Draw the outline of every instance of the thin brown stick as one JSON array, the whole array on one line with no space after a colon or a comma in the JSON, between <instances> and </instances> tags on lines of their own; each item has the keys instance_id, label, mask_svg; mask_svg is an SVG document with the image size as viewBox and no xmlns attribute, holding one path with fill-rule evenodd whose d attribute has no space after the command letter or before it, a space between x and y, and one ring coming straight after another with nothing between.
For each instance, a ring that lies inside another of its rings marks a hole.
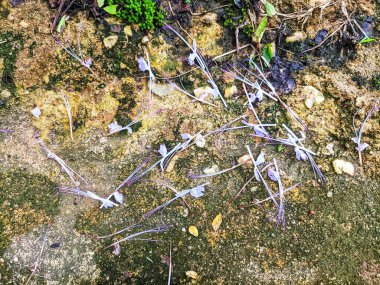
<instances>
[{"instance_id":1,"label":"thin brown stick","mask_svg":"<svg viewBox=\"0 0 380 285\"><path fill-rule=\"evenodd\" d=\"M191 15L194 16L201 16L207 14L216 10L218 10L224 8L229 7L235 4L227 4L225 5L224 5L217 7L211 9L207 11L198 13L194 13L190 10Z\"/></svg>"},{"instance_id":2,"label":"thin brown stick","mask_svg":"<svg viewBox=\"0 0 380 285\"><path fill-rule=\"evenodd\" d=\"M324 39L322 42L315 46L309 49L302 51L302 53L304 53L318 48L323 45L326 41L339 31L348 23L348 20L345 20L340 26Z\"/></svg>"},{"instance_id":3,"label":"thin brown stick","mask_svg":"<svg viewBox=\"0 0 380 285\"><path fill-rule=\"evenodd\" d=\"M217 56L212 59L214 61L218 59L233 53L238 51L238 49L234 49L232 50ZM250 46L252 46L251 44L247 44L239 48L239 50L244 49Z\"/></svg>"}]
</instances>

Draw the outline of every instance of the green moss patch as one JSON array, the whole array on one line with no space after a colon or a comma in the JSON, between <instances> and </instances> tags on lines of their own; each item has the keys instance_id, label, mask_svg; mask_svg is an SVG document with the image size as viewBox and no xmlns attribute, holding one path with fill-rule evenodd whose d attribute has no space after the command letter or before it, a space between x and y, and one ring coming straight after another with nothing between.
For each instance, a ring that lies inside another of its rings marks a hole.
<instances>
[{"instance_id":1,"label":"green moss patch","mask_svg":"<svg viewBox=\"0 0 380 285\"><path fill-rule=\"evenodd\" d=\"M164 16L161 8L156 5L155 1L149 0L109 0L109 5L118 5L119 10L115 15L131 24L139 24L140 28L146 30L154 29L161 27L164 19Z\"/></svg>"},{"instance_id":2,"label":"green moss patch","mask_svg":"<svg viewBox=\"0 0 380 285\"><path fill-rule=\"evenodd\" d=\"M21 234L41 224L50 222L52 218L58 211L59 197L54 190L58 186L46 177L38 174L29 174L20 169L9 172L0 173L0 251L4 250L10 240L13 236Z\"/></svg>"}]
</instances>

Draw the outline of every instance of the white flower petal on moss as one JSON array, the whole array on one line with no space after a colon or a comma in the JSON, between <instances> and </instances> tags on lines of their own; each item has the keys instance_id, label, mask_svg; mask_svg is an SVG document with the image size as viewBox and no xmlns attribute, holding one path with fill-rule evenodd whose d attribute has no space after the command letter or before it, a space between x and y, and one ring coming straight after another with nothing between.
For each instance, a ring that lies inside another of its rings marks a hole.
<instances>
[{"instance_id":1,"label":"white flower petal on moss","mask_svg":"<svg viewBox=\"0 0 380 285\"><path fill-rule=\"evenodd\" d=\"M39 107L35 107L31 112L32 114L35 118L39 118L41 114L41 111Z\"/></svg>"}]
</instances>

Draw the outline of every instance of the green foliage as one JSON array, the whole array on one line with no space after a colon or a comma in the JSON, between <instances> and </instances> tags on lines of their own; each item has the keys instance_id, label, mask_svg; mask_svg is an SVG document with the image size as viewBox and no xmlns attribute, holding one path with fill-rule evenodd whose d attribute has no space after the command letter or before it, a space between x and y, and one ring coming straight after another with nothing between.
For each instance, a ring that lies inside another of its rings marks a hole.
<instances>
[{"instance_id":1,"label":"green foliage","mask_svg":"<svg viewBox=\"0 0 380 285\"><path fill-rule=\"evenodd\" d=\"M117 13L117 9L118 5L110 5L104 8L104 10L108 13L112 15L116 15Z\"/></svg>"},{"instance_id":2,"label":"green foliage","mask_svg":"<svg viewBox=\"0 0 380 285\"><path fill-rule=\"evenodd\" d=\"M161 26L164 19L164 16L161 9L157 7L154 1L150 0L108 0L108 6L104 8L108 13L113 14L129 23L134 24L139 24L140 28L144 30L154 29ZM112 9L106 9L112 6Z\"/></svg>"},{"instance_id":3,"label":"green foliage","mask_svg":"<svg viewBox=\"0 0 380 285\"><path fill-rule=\"evenodd\" d=\"M267 1L265 1L265 5L264 3L265 9L267 16L272 17L276 14L276 11L274 5Z\"/></svg>"},{"instance_id":4,"label":"green foliage","mask_svg":"<svg viewBox=\"0 0 380 285\"><path fill-rule=\"evenodd\" d=\"M103 7L105 2L105 0L97 0L97 3L99 7Z\"/></svg>"},{"instance_id":5,"label":"green foliage","mask_svg":"<svg viewBox=\"0 0 380 285\"><path fill-rule=\"evenodd\" d=\"M268 67L270 61L275 55L275 42L267 44L262 48L262 53L265 60L265 63Z\"/></svg>"},{"instance_id":6,"label":"green foliage","mask_svg":"<svg viewBox=\"0 0 380 285\"><path fill-rule=\"evenodd\" d=\"M64 15L63 15L60 20L58 24L56 29L57 33L61 33L65 25L66 21L69 17L70 16Z\"/></svg>"},{"instance_id":7,"label":"green foliage","mask_svg":"<svg viewBox=\"0 0 380 285\"><path fill-rule=\"evenodd\" d=\"M362 39L359 43L360 44L372 42L376 40L377 39L373 38L366 37Z\"/></svg>"},{"instance_id":8,"label":"green foliage","mask_svg":"<svg viewBox=\"0 0 380 285\"><path fill-rule=\"evenodd\" d=\"M255 32L254 37L255 42L260 42L263 35L268 22L267 17L264 17L261 21L257 28Z\"/></svg>"}]
</instances>

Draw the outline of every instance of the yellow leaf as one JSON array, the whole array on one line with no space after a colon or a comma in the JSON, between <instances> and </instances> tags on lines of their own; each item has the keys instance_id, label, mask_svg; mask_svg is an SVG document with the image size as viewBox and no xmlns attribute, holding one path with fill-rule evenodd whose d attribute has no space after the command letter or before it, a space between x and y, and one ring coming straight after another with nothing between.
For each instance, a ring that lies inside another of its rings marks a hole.
<instances>
[{"instance_id":1,"label":"yellow leaf","mask_svg":"<svg viewBox=\"0 0 380 285\"><path fill-rule=\"evenodd\" d=\"M188 229L189 233L196 237L198 237L198 229L194 226L190 226Z\"/></svg>"},{"instance_id":2,"label":"yellow leaf","mask_svg":"<svg viewBox=\"0 0 380 285\"><path fill-rule=\"evenodd\" d=\"M194 271L187 271L186 274L187 276L193 279L198 279L198 274Z\"/></svg>"},{"instance_id":3,"label":"yellow leaf","mask_svg":"<svg viewBox=\"0 0 380 285\"><path fill-rule=\"evenodd\" d=\"M216 231L219 229L219 228L222 222L222 215L219 213L214 219L212 222L212 226L215 232Z\"/></svg>"}]
</instances>

